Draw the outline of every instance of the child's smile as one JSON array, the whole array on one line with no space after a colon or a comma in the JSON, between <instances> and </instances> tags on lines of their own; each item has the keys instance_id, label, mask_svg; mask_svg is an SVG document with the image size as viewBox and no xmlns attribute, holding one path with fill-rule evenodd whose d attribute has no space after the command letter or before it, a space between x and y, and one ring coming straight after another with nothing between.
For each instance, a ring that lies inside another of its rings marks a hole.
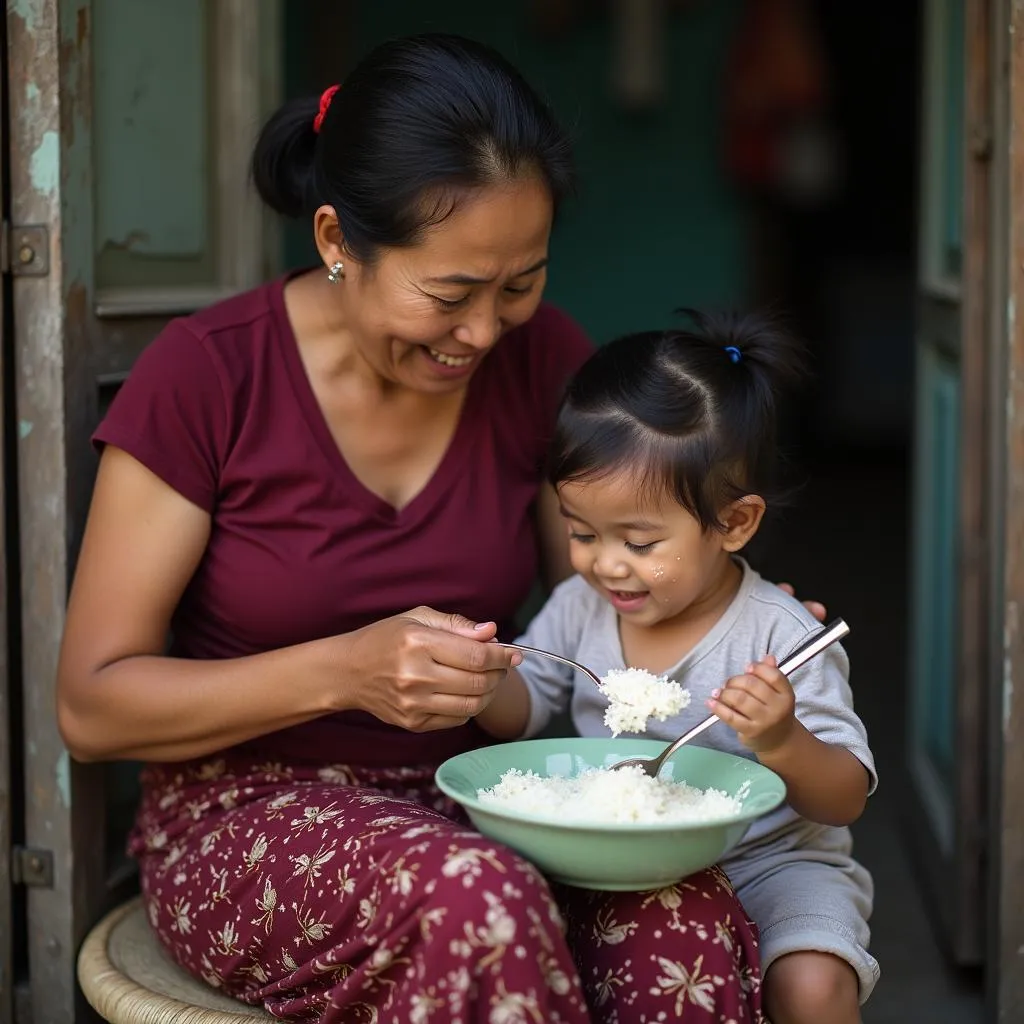
<instances>
[{"instance_id":1,"label":"child's smile","mask_svg":"<svg viewBox=\"0 0 1024 1024\"><path fill-rule=\"evenodd\" d=\"M606 588L609 601L620 614L627 614L641 610L650 596L650 592L645 590L615 590Z\"/></svg>"}]
</instances>

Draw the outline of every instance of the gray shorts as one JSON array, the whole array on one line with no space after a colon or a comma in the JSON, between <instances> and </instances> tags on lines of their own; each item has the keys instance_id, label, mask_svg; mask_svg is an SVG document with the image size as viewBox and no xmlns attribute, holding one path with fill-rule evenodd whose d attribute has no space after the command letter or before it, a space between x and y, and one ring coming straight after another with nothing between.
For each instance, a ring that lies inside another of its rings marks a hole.
<instances>
[{"instance_id":1,"label":"gray shorts","mask_svg":"<svg viewBox=\"0 0 1024 1024\"><path fill-rule=\"evenodd\" d=\"M858 976L861 1004L868 999L880 975L879 965L868 951L870 932L868 925L873 899L873 884L870 874L848 855L835 851L797 849L728 864L727 869L741 903L759 927L762 978L773 961L786 954L804 951L827 952L849 963Z\"/></svg>"}]
</instances>

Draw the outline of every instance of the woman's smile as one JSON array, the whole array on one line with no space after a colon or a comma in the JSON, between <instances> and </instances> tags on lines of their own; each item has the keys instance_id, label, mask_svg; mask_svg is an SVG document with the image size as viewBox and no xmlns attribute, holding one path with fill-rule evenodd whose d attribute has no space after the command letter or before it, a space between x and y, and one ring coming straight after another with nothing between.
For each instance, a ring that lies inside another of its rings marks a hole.
<instances>
[{"instance_id":1,"label":"woman's smile","mask_svg":"<svg viewBox=\"0 0 1024 1024\"><path fill-rule=\"evenodd\" d=\"M428 348L427 350L430 356L438 363L451 368L468 367L476 358L475 354L458 356L443 352L433 348Z\"/></svg>"}]
</instances>

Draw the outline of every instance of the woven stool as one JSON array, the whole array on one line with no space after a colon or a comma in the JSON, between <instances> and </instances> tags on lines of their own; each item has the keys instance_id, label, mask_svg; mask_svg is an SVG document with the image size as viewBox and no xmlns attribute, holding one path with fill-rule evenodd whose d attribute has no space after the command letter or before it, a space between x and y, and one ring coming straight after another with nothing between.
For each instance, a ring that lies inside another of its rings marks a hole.
<instances>
[{"instance_id":1,"label":"woven stool","mask_svg":"<svg viewBox=\"0 0 1024 1024\"><path fill-rule=\"evenodd\" d=\"M163 950L150 927L140 898L136 898L111 912L87 936L78 956L78 978L86 1000L108 1024L242 1024L277 1020L270 1014L219 994L212 988L192 978L176 965Z\"/></svg>"}]
</instances>

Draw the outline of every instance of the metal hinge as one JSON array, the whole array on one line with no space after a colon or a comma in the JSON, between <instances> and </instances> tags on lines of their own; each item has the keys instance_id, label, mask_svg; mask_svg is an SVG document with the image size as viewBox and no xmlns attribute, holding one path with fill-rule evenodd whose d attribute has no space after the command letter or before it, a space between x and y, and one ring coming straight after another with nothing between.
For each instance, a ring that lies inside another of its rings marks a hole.
<instances>
[{"instance_id":1,"label":"metal hinge","mask_svg":"<svg viewBox=\"0 0 1024 1024\"><path fill-rule=\"evenodd\" d=\"M49 232L47 227L42 225L31 225L15 226L4 221L0 233L0 272L9 273L14 276L46 276L49 271Z\"/></svg>"},{"instance_id":2,"label":"metal hinge","mask_svg":"<svg viewBox=\"0 0 1024 1024\"><path fill-rule=\"evenodd\" d=\"M52 851L38 848L15 846L12 850L11 873L14 884L37 888L52 888L54 883L54 860Z\"/></svg>"}]
</instances>

